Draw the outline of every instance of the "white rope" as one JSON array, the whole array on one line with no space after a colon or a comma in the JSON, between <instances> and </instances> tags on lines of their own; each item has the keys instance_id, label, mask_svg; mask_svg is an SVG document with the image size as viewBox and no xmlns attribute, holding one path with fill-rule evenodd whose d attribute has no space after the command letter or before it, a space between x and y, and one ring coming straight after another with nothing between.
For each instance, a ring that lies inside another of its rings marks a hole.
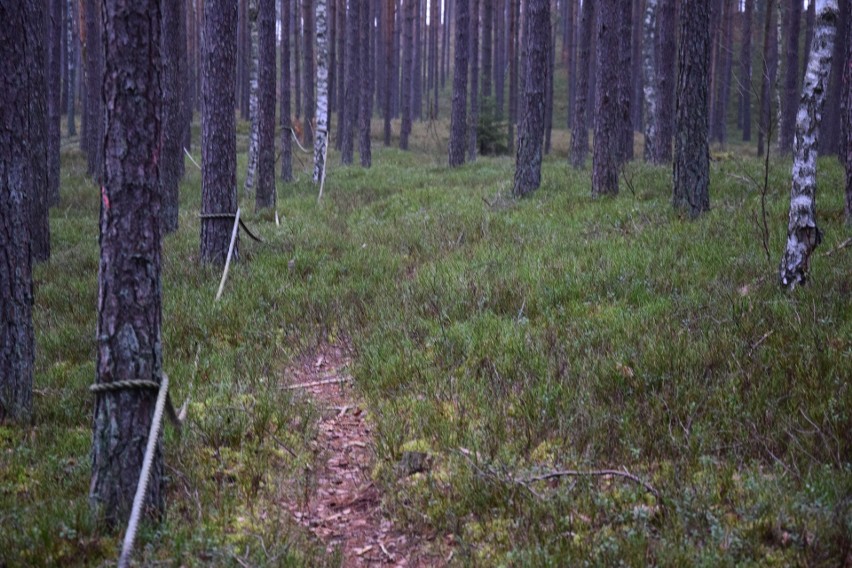
<instances>
[{"instance_id":1,"label":"white rope","mask_svg":"<svg viewBox=\"0 0 852 568\"><path fill-rule=\"evenodd\" d=\"M303 153L312 153L311 151L304 148L301 144L296 136L295 132L293 128L289 128L290 131L293 138L296 142L296 143Z\"/></svg>"},{"instance_id":2,"label":"white rope","mask_svg":"<svg viewBox=\"0 0 852 568\"><path fill-rule=\"evenodd\" d=\"M187 149L184 147L183 149L185 153L189 158L194 165L199 169L199 172L201 170L201 166L197 163Z\"/></svg>"},{"instance_id":3,"label":"white rope","mask_svg":"<svg viewBox=\"0 0 852 568\"><path fill-rule=\"evenodd\" d=\"M321 174L320 186L318 195L317 204L319 204L323 194L323 191L326 174L327 162L328 138L327 132L325 135L323 151L323 168Z\"/></svg>"},{"instance_id":4,"label":"white rope","mask_svg":"<svg viewBox=\"0 0 852 568\"><path fill-rule=\"evenodd\" d=\"M223 292L224 286L226 281L233 252L235 246L235 242L239 227L239 223L241 210L238 207L237 209L228 252L222 278L215 298L215 302L219 300Z\"/></svg>"},{"instance_id":5,"label":"white rope","mask_svg":"<svg viewBox=\"0 0 852 568\"><path fill-rule=\"evenodd\" d=\"M158 441L166 399L167 399L169 379L166 373L162 373L162 377L148 439L142 467L124 540L117 568L125 568L129 565L143 505L146 497L154 454Z\"/></svg>"}]
</instances>

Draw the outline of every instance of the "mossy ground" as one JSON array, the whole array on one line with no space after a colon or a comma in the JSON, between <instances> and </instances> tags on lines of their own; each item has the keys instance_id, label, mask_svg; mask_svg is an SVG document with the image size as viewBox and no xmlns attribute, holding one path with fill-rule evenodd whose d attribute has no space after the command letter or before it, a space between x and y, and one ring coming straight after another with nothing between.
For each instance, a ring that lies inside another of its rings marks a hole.
<instances>
[{"instance_id":1,"label":"mossy ground","mask_svg":"<svg viewBox=\"0 0 852 568\"><path fill-rule=\"evenodd\" d=\"M768 214L770 263L765 256L758 226L759 194L740 178L760 175L761 164L738 147L712 163L711 212L696 221L681 218L670 207L670 169L630 164L618 198L592 199L588 174L566 166L567 132L554 132L554 152L544 162L543 185L531 198L516 202L508 199L514 164L511 158L484 158L453 171L445 167L446 124L416 124L411 153L380 147L381 124L375 121L373 169L341 168L333 150L323 203L297 160L298 182L279 186L280 227L269 212L246 216L265 244L242 239L240 262L233 267L221 302L213 300L221 273L198 265L200 175L189 161L181 192L180 230L163 241L163 350L176 401L191 396L189 422L181 435L165 427L169 510L161 525L143 530L136 555L140 561L170 565L294 565L337 564L288 519L279 502L309 493L316 408L281 389L283 370L295 357L323 343L349 342L355 356L353 374L375 423L377 461L374 477L384 492L388 516L418 532L453 534L456 564L589 565L839 565L852 560L852 249L823 255L851 235L842 216L842 169L833 158L820 159L818 213L826 237L812 264L813 283L792 293L779 289L775 275L787 224L789 163L775 158L771 169ZM0 565L98 565L117 557L120 535L105 533L89 517L87 502L96 316L98 190L84 175L85 159L71 143L63 149L62 202L51 213L53 257L35 270L37 355L34 426L0 425ZM625 467L657 488L660 500L623 479L582 477L523 485L512 480L555 469L591 469ZM411 448L432 453L432 470L399 480L396 463ZM240 141L239 170L245 170L245 141ZM244 211L254 211L252 199L242 196Z\"/></svg>"}]
</instances>

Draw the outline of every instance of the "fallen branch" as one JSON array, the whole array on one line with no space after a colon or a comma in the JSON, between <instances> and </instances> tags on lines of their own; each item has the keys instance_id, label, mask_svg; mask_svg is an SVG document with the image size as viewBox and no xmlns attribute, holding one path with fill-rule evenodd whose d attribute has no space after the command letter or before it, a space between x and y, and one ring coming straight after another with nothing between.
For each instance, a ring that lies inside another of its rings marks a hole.
<instances>
[{"instance_id":1,"label":"fallen branch","mask_svg":"<svg viewBox=\"0 0 852 568\"><path fill-rule=\"evenodd\" d=\"M292 390L324 385L331 384L343 383L352 381L352 377L338 377L338 378L323 380L297 384L293 385L287 385L284 389Z\"/></svg>"},{"instance_id":2,"label":"fallen branch","mask_svg":"<svg viewBox=\"0 0 852 568\"><path fill-rule=\"evenodd\" d=\"M513 479L514 482L524 484L530 483L563 477L585 477L608 476L620 477L631 481L641 486L656 497L660 497L659 492L647 482L625 470L602 469L604 470L589 470L585 471L577 470L565 470L555 471L533 477L522 479Z\"/></svg>"},{"instance_id":3,"label":"fallen branch","mask_svg":"<svg viewBox=\"0 0 852 568\"><path fill-rule=\"evenodd\" d=\"M848 238L843 241L838 245L832 249L824 253L824 256L827 257L831 256L835 253L847 247L852 244L852 238Z\"/></svg>"}]
</instances>

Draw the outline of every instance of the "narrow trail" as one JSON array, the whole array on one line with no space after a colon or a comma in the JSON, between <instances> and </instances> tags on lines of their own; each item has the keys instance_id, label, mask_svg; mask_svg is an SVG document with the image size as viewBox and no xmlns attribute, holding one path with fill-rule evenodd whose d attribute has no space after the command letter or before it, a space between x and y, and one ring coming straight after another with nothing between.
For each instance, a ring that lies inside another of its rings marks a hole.
<instances>
[{"instance_id":1,"label":"narrow trail","mask_svg":"<svg viewBox=\"0 0 852 568\"><path fill-rule=\"evenodd\" d=\"M323 346L312 355L304 357L287 371L285 379L298 396L307 396L321 409L322 418L318 426L317 451L320 457L309 495L297 502L282 503L298 523L309 530L324 543L329 554L339 548L345 567L376 566L442 566L447 564L448 556L434 552L443 546L428 537L405 532L384 515L381 490L372 482L370 474L375 457L372 426L346 372L350 359L344 349L336 346Z\"/></svg>"}]
</instances>

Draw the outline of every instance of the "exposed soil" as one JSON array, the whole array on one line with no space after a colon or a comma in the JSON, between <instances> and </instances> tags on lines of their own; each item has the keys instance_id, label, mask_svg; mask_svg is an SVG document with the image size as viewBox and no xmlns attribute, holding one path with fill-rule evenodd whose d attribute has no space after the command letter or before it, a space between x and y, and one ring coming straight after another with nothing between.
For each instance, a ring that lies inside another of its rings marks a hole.
<instances>
[{"instance_id":1,"label":"exposed soil","mask_svg":"<svg viewBox=\"0 0 852 568\"><path fill-rule=\"evenodd\" d=\"M444 566L452 555L438 551L446 548L440 538L409 533L386 516L382 503L382 491L372 482L370 474L375 456L372 429L347 373L350 359L345 349L337 346L323 346L314 354L304 357L287 371L285 379L298 395L310 397L322 410L322 419L318 426L317 450L320 457L311 492L306 499L284 503L294 519L324 542L329 553L339 549L346 567L382 565L393 566Z\"/></svg>"}]
</instances>

